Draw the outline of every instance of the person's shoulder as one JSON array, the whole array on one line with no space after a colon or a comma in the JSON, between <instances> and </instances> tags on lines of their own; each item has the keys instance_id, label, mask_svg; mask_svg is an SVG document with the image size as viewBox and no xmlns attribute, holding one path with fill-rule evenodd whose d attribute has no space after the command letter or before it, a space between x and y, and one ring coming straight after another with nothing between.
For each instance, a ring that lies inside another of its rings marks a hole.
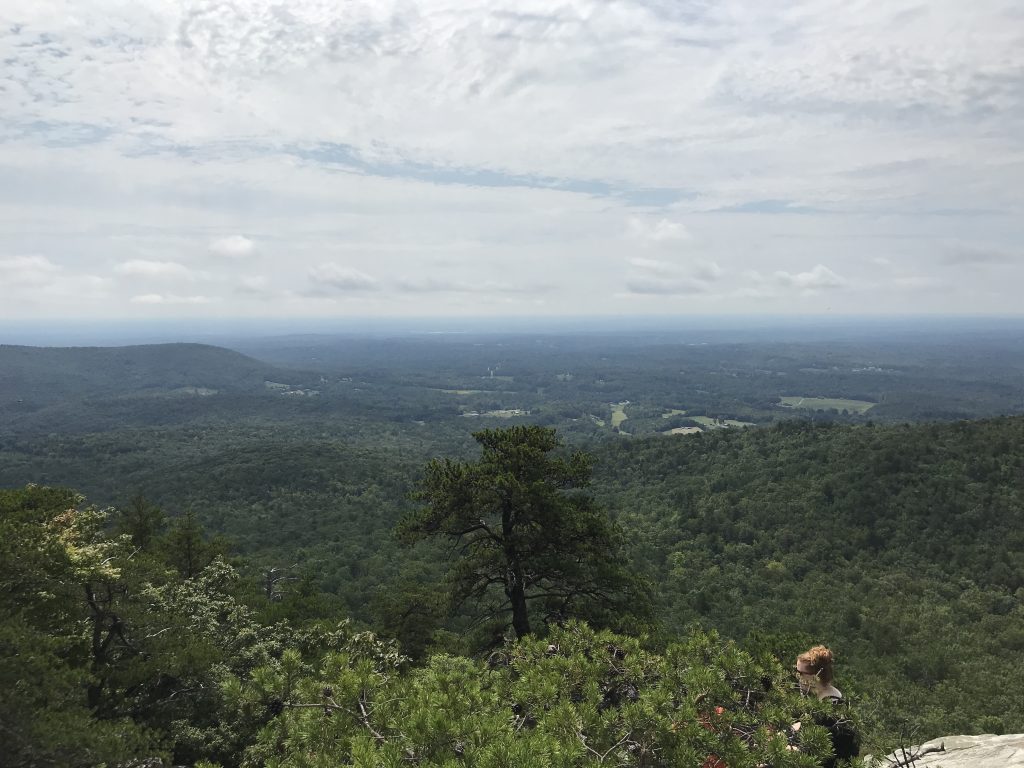
<instances>
[{"instance_id":1,"label":"person's shoulder","mask_svg":"<svg viewBox=\"0 0 1024 768\"><path fill-rule=\"evenodd\" d=\"M835 704L840 704L844 702L844 697L841 691L833 686L832 686L821 698Z\"/></svg>"}]
</instances>

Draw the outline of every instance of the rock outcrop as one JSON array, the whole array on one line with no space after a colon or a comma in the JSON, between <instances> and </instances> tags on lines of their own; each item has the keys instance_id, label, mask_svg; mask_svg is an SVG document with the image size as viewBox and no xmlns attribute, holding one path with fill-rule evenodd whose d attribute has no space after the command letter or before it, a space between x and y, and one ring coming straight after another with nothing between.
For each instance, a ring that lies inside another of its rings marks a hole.
<instances>
[{"instance_id":1,"label":"rock outcrop","mask_svg":"<svg viewBox=\"0 0 1024 768\"><path fill-rule=\"evenodd\" d=\"M922 756L907 761L901 751L882 759L881 766L896 765L911 768L1024 768L1024 734L1003 735L949 736L935 739L912 749L908 748L905 753L910 756L917 754ZM945 751L930 751L941 746Z\"/></svg>"}]
</instances>

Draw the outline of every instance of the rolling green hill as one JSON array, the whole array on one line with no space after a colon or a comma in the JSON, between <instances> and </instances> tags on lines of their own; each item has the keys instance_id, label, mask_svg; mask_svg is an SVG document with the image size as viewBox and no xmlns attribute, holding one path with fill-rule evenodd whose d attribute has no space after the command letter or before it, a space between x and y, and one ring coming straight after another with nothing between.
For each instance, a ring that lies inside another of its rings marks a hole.
<instances>
[{"instance_id":1,"label":"rolling green hill","mask_svg":"<svg viewBox=\"0 0 1024 768\"><path fill-rule=\"evenodd\" d=\"M160 344L139 346L50 348L1 345L0 350L0 403L19 401L37 404L55 403L72 398L105 397L133 394L201 394L225 391L234 393L263 391L265 380L301 380L301 374L289 373L232 350L200 344Z\"/></svg>"},{"instance_id":2,"label":"rolling green hill","mask_svg":"<svg viewBox=\"0 0 1024 768\"><path fill-rule=\"evenodd\" d=\"M240 414L266 411L289 394L305 394L321 380L319 374L282 369L224 348L198 344L161 344L140 346L52 348L0 346L0 434L36 435L93 433L135 427L162 426L221 418L237 419Z\"/></svg>"}]
</instances>

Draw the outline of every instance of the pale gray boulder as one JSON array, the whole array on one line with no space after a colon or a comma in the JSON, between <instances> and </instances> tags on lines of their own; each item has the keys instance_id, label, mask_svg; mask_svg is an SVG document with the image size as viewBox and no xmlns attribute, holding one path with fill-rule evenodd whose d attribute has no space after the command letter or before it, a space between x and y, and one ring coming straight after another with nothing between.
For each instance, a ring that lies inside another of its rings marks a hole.
<instances>
[{"instance_id":1,"label":"pale gray boulder","mask_svg":"<svg viewBox=\"0 0 1024 768\"><path fill-rule=\"evenodd\" d=\"M985 734L974 736L949 736L935 739L917 747L907 749L906 753L911 759L906 759L902 750L875 761L873 765L912 768L1024 768L1024 734L998 735ZM942 746L945 751L936 751Z\"/></svg>"}]
</instances>

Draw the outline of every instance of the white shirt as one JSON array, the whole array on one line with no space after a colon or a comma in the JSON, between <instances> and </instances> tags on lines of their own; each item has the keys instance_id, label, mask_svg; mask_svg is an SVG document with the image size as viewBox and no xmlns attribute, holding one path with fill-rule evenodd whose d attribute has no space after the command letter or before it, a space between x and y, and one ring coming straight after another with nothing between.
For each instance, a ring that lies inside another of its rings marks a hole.
<instances>
[{"instance_id":1,"label":"white shirt","mask_svg":"<svg viewBox=\"0 0 1024 768\"><path fill-rule=\"evenodd\" d=\"M823 689L816 692L816 694L819 700L823 700L827 698L833 699L837 703L843 701L843 696L840 690L830 684Z\"/></svg>"}]
</instances>

